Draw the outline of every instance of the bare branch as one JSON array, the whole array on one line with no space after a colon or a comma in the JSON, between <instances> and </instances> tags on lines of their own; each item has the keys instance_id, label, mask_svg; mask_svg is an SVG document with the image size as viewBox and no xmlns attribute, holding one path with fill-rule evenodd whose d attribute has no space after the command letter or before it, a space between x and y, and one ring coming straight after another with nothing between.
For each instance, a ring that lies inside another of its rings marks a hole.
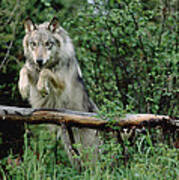
<instances>
[{"instance_id":1,"label":"bare branch","mask_svg":"<svg viewBox=\"0 0 179 180\"><path fill-rule=\"evenodd\" d=\"M8 57L9 57L10 51L12 47L14 40L12 40L9 45L5 56L1 63L0 68L1 70L3 66L6 62Z\"/></svg>"},{"instance_id":2,"label":"bare branch","mask_svg":"<svg viewBox=\"0 0 179 180\"><path fill-rule=\"evenodd\" d=\"M159 36L158 43L158 47L159 49L162 41L162 36L165 30L165 23L166 19L167 7L166 6L162 8L162 19L161 30Z\"/></svg>"},{"instance_id":3,"label":"bare branch","mask_svg":"<svg viewBox=\"0 0 179 180\"><path fill-rule=\"evenodd\" d=\"M9 18L3 26L5 27L5 26L11 22L12 18L14 18L14 15L16 12L14 23L14 25L12 31L13 38L10 42L8 47L7 50L6 54L0 65L0 69L2 69L3 65L7 63L8 63L9 59L8 61L8 58L10 54L10 52L14 42L16 34L16 29L19 19L21 12L21 10L18 14L17 12L16 14L17 10L20 8L19 1L20 0L16 0L16 4L10 16L9 17Z\"/></svg>"}]
</instances>

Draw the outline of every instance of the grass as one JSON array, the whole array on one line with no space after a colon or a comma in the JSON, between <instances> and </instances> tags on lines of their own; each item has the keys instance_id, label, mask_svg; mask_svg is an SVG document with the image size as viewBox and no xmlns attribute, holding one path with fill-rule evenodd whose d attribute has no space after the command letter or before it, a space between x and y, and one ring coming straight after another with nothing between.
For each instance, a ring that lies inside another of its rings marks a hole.
<instances>
[{"instance_id":1,"label":"grass","mask_svg":"<svg viewBox=\"0 0 179 180\"><path fill-rule=\"evenodd\" d=\"M15 156L10 155L2 160L1 159L0 166L0 173L3 180L7 180L11 179L16 180L59 180L63 179L68 180L68 179L73 180L111 180L115 179L130 180L157 180L155 179L168 180L179 179L179 151L160 142L156 143L154 147L151 140L149 134L145 135L141 135L136 142L134 146L130 146L126 145L129 158L128 162L125 166L124 164L122 152L122 148L120 144L116 144L113 140L107 142L103 145L103 149L109 153L101 155L101 161L96 164L95 168L86 168L80 173L73 168L71 166L62 145L59 143L56 152L56 144L55 135L41 127L34 127L35 132L31 138L27 138L27 134L23 135L25 136L23 160L20 164L15 163ZM13 160L9 163L9 159Z\"/></svg>"}]
</instances>

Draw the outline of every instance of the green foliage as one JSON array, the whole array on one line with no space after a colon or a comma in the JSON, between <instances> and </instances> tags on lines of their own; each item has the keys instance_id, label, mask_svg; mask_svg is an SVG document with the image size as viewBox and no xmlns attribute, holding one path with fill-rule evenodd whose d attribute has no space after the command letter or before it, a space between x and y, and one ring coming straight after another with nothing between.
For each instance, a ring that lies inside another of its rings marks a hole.
<instances>
[{"instance_id":1,"label":"green foliage","mask_svg":"<svg viewBox=\"0 0 179 180\"><path fill-rule=\"evenodd\" d=\"M97 0L95 4L85 6L73 19L69 19L64 25L71 28L71 33L77 49L77 55L81 65L86 82L91 95L101 109L106 105L105 100L116 102L116 105L124 108L131 107L130 111L151 113L177 115L177 71L178 56L177 18L177 12L174 8L174 2L170 3L171 12L164 2L152 1L155 5L153 10L145 1L135 1L121 1L117 4L110 0L109 4Z\"/></svg>"},{"instance_id":2,"label":"green foliage","mask_svg":"<svg viewBox=\"0 0 179 180\"><path fill-rule=\"evenodd\" d=\"M79 173L73 168L71 166L62 147L58 147L58 154L56 158L55 151L55 134L45 131L44 127L39 127L39 132L34 135L33 139L27 138L27 134L24 135L25 141L25 145L24 150L23 161L19 164L15 161L15 157L11 155L7 158L4 158L0 163L0 174L3 180L9 179L18 180L24 180L22 179L30 180L34 179L35 180L43 179L48 180L70 179L71 180L89 180L93 179L97 180L122 179L132 180L139 179L175 179L179 176L178 165L179 167L178 154L178 150L169 147L159 142L154 146L151 142L149 134L140 136L137 141L135 146L128 146L126 141L127 155L128 153L128 160L127 165L124 164L124 160L125 156L122 154L123 150L121 145L112 140L106 141L103 147L103 151L108 152L101 155L101 161L96 162L95 168L89 168L87 161L85 165L87 168L83 172Z\"/></svg>"}]
</instances>

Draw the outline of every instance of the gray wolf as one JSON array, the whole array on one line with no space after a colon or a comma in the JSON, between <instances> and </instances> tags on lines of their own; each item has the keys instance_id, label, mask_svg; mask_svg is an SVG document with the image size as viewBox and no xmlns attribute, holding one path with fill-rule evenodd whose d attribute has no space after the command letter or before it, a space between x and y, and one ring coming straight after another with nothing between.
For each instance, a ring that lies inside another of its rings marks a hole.
<instances>
[{"instance_id":1,"label":"gray wolf","mask_svg":"<svg viewBox=\"0 0 179 180\"><path fill-rule=\"evenodd\" d=\"M24 52L26 59L25 64L20 71L20 75L18 84L20 93L24 99L26 97L33 108L63 108L73 110L91 112L96 112L97 108L96 106L89 97L85 89L81 71L75 55L73 44L68 34L59 24L57 18L53 18L51 22L46 22L40 25L34 24L31 19L27 19L24 24L26 33L23 42ZM75 149L74 150L73 143L81 144L84 147L94 147L95 151L94 156L96 159L99 141L98 139L96 130L86 129L70 128L63 125L60 128L60 136L64 145L70 160L72 164L79 169L82 163L73 158L73 153L81 154L81 148Z\"/></svg>"}]
</instances>

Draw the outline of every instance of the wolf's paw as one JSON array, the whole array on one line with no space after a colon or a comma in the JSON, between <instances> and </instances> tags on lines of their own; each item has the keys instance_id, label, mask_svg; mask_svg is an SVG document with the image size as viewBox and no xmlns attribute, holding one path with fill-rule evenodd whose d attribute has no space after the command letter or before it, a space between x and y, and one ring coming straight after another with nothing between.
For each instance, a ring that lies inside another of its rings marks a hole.
<instances>
[{"instance_id":1,"label":"wolf's paw","mask_svg":"<svg viewBox=\"0 0 179 180\"><path fill-rule=\"evenodd\" d=\"M37 84L37 88L41 95L44 97L50 93L49 82L48 83L49 77L48 79L49 75L49 70L45 69L43 70L42 70L39 76L39 79Z\"/></svg>"},{"instance_id":2,"label":"wolf's paw","mask_svg":"<svg viewBox=\"0 0 179 180\"><path fill-rule=\"evenodd\" d=\"M47 96L49 93L48 81L46 79L40 78L37 84L37 88L40 93L43 97Z\"/></svg>"},{"instance_id":3,"label":"wolf's paw","mask_svg":"<svg viewBox=\"0 0 179 180\"><path fill-rule=\"evenodd\" d=\"M27 71L26 68L23 68L20 72L20 78L18 84L19 90L22 97L24 99L28 98L30 91L30 87L29 80L27 75Z\"/></svg>"},{"instance_id":4,"label":"wolf's paw","mask_svg":"<svg viewBox=\"0 0 179 180\"><path fill-rule=\"evenodd\" d=\"M19 82L19 90L21 95L23 99L25 99L29 97L30 88L28 84Z\"/></svg>"},{"instance_id":5,"label":"wolf's paw","mask_svg":"<svg viewBox=\"0 0 179 180\"><path fill-rule=\"evenodd\" d=\"M50 76L52 72L48 69L44 69L40 72L40 76L39 74L40 78L46 78L50 77Z\"/></svg>"}]
</instances>

